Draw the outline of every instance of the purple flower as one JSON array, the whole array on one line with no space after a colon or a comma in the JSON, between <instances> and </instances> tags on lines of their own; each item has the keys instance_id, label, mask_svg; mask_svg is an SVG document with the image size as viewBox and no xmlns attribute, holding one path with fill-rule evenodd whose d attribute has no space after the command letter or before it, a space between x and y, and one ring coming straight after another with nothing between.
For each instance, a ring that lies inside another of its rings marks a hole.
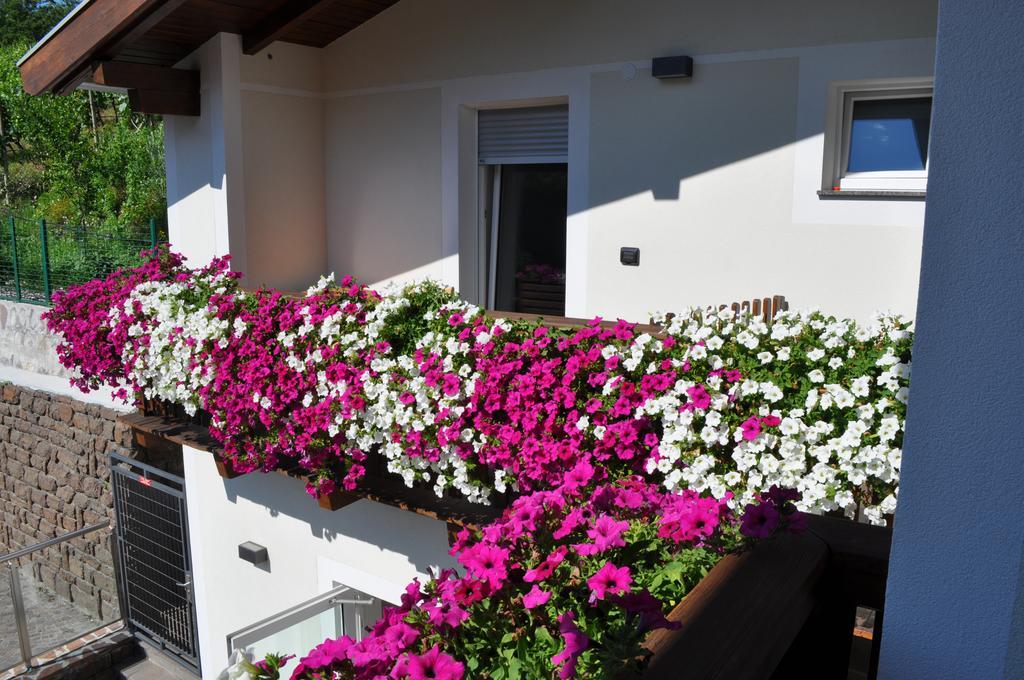
<instances>
[{"instance_id":1,"label":"purple flower","mask_svg":"<svg viewBox=\"0 0 1024 680\"><path fill-rule=\"evenodd\" d=\"M777 509L771 503L763 503L757 505L749 504L745 507L740 529L743 535L753 538L768 538L779 524L780 515Z\"/></svg>"},{"instance_id":2,"label":"purple flower","mask_svg":"<svg viewBox=\"0 0 1024 680\"><path fill-rule=\"evenodd\" d=\"M566 680L575 676L575 669L578 658L589 646L590 640L588 636L579 629L575 622L575 615L572 611L563 613L558 619L559 630L562 635L565 645L562 651L551 657L551 663L556 666L562 666L558 676L562 680Z\"/></svg>"}]
</instances>

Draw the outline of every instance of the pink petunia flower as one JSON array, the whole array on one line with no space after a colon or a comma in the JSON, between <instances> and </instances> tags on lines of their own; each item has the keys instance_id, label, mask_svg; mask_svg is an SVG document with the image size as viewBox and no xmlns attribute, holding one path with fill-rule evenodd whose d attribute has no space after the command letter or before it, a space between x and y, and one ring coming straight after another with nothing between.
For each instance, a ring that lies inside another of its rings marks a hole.
<instances>
[{"instance_id":1,"label":"pink petunia flower","mask_svg":"<svg viewBox=\"0 0 1024 680\"><path fill-rule=\"evenodd\" d=\"M601 515L587 531L587 535L591 538L599 553L615 547L620 547L626 545L621 535L629 529L629 523L625 521L617 521L609 515Z\"/></svg>"},{"instance_id":2,"label":"pink petunia flower","mask_svg":"<svg viewBox=\"0 0 1024 680\"><path fill-rule=\"evenodd\" d=\"M423 655L409 655L407 665L407 672L410 680L461 680L464 676L464 665L439 649L436 645Z\"/></svg>"},{"instance_id":3,"label":"pink petunia flower","mask_svg":"<svg viewBox=\"0 0 1024 680\"><path fill-rule=\"evenodd\" d=\"M587 583L591 591L591 600L603 600L607 596L630 592L632 581L629 567L616 567L612 562L606 562L604 566L588 579Z\"/></svg>"},{"instance_id":4,"label":"pink petunia flower","mask_svg":"<svg viewBox=\"0 0 1024 680\"><path fill-rule=\"evenodd\" d=\"M702 384L698 384L689 388L687 392L690 398L690 404L693 408L700 409L706 409L710 406L711 398L706 389Z\"/></svg>"},{"instance_id":5,"label":"pink petunia flower","mask_svg":"<svg viewBox=\"0 0 1024 680\"><path fill-rule=\"evenodd\" d=\"M523 604L526 609L532 609L547 603L550 599L552 593L540 589L539 586L534 585L532 589L523 597Z\"/></svg>"},{"instance_id":6,"label":"pink petunia flower","mask_svg":"<svg viewBox=\"0 0 1024 680\"><path fill-rule=\"evenodd\" d=\"M742 436L745 440L751 441L756 439L759 435L761 431L761 424L757 416L749 418L741 424Z\"/></svg>"}]
</instances>

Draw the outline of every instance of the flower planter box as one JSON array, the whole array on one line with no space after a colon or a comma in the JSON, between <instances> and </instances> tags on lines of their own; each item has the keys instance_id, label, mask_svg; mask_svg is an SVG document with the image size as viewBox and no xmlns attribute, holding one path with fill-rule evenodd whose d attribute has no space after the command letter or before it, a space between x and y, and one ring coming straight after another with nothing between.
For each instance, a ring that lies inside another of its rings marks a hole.
<instances>
[{"instance_id":1,"label":"flower planter box","mask_svg":"<svg viewBox=\"0 0 1024 680\"><path fill-rule=\"evenodd\" d=\"M381 456L370 455L367 462L367 474L354 491L336 490L315 500L320 507L330 511L338 510L360 499L372 500L429 517L448 522L453 531L464 526L478 526L488 523L500 514L511 500L505 495L492 496L492 504L487 506L471 503L462 498L449 495L440 498L429 488L418 486L408 489L399 477L387 473ZM233 479L247 474L235 471L222 456L222 449L210 435L207 427L197 423L208 422L208 417L200 413L196 417L186 418L172 407L146 402L146 413L127 414L119 418L132 427L134 439L139 446L150 451L168 451L176 447L176 455L180 458L182 445L209 452L214 458L218 474L225 479ZM298 466L274 471L307 482L309 477Z\"/></svg>"},{"instance_id":2,"label":"flower planter box","mask_svg":"<svg viewBox=\"0 0 1024 680\"><path fill-rule=\"evenodd\" d=\"M765 541L745 553L724 557L669 615L669 619L680 624L677 630L659 630L651 634L645 645L652 655L642 678L688 679L721 678L739 679L770 678L815 607L817 587L827 567L828 549L823 541L808 534L784 534ZM805 677L823 677L812 674Z\"/></svg>"},{"instance_id":3,"label":"flower planter box","mask_svg":"<svg viewBox=\"0 0 1024 680\"><path fill-rule=\"evenodd\" d=\"M846 680L850 672L850 657L855 609L859 605L879 609L866 676L872 679L877 669L877 654L892 530L835 518L809 516L809 530L800 534L783 534L756 544L755 548L723 558L667 617L680 624L680 629L654 631L644 645L651 655L642 678L691 680L720 679L739 680L805 678L820 680Z\"/></svg>"}]
</instances>

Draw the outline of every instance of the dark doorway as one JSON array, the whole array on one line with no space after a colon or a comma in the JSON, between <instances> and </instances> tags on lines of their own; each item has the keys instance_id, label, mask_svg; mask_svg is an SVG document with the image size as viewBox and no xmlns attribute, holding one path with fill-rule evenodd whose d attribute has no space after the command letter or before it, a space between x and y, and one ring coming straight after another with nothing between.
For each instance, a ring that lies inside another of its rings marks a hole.
<instances>
[{"instance_id":1,"label":"dark doorway","mask_svg":"<svg viewBox=\"0 0 1024 680\"><path fill-rule=\"evenodd\" d=\"M494 167L494 186L496 222L492 221L490 237L493 296L492 306L499 310L560 316L564 314L565 300L566 225L567 203L567 163L544 163L540 164L510 164Z\"/></svg>"}]
</instances>

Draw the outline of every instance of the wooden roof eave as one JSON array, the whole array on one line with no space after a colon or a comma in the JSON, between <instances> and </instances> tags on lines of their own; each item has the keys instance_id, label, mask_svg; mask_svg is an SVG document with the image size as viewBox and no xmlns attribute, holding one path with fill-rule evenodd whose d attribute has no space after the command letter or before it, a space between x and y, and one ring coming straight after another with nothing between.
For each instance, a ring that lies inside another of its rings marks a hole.
<instances>
[{"instance_id":1,"label":"wooden roof eave","mask_svg":"<svg viewBox=\"0 0 1024 680\"><path fill-rule=\"evenodd\" d=\"M143 34L186 0L84 0L73 12L24 56L19 63L24 88L29 94L36 95L46 92L65 94L90 77L90 71L94 63L110 58L122 48Z\"/></svg>"}]
</instances>

